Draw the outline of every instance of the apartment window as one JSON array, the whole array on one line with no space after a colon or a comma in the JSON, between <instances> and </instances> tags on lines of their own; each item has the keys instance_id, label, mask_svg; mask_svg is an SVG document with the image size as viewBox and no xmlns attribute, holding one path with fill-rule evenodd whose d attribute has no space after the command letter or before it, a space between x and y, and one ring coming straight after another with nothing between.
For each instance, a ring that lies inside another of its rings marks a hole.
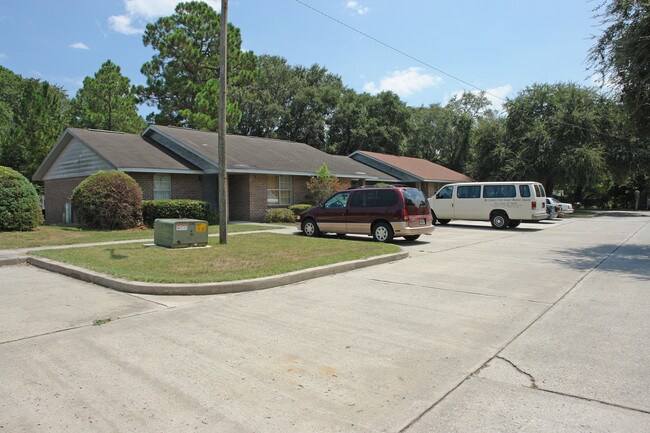
<instances>
[{"instance_id":1,"label":"apartment window","mask_svg":"<svg viewBox=\"0 0 650 433\"><path fill-rule=\"evenodd\" d=\"M292 180L291 176L283 175L268 175L267 178L268 191L267 196L267 201L268 205L290 205L292 201Z\"/></svg>"},{"instance_id":2,"label":"apartment window","mask_svg":"<svg viewBox=\"0 0 650 433\"><path fill-rule=\"evenodd\" d=\"M167 174L154 174L154 181L153 196L154 200L172 199L171 190L171 175Z\"/></svg>"}]
</instances>

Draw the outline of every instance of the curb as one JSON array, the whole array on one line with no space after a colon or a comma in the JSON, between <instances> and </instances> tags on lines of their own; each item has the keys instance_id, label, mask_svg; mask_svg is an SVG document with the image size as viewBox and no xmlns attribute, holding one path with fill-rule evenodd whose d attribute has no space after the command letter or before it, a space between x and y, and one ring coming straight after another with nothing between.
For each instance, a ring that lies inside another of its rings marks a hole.
<instances>
[{"instance_id":1,"label":"curb","mask_svg":"<svg viewBox=\"0 0 650 433\"><path fill-rule=\"evenodd\" d=\"M274 276L228 282L184 284L154 283L137 282L112 277L108 275L92 271L79 267L47 259L32 257L28 257L26 261L33 266L91 283L96 284L122 292L155 295L208 295L232 293L260 290L291 284L321 277L391 262L407 258L409 254L406 250L397 253L302 270Z\"/></svg>"},{"instance_id":2,"label":"curb","mask_svg":"<svg viewBox=\"0 0 650 433\"><path fill-rule=\"evenodd\" d=\"M25 256L20 256L20 257L5 259L0 259L0 267L5 266L11 266L15 265L24 264L28 262L28 258Z\"/></svg>"}]
</instances>

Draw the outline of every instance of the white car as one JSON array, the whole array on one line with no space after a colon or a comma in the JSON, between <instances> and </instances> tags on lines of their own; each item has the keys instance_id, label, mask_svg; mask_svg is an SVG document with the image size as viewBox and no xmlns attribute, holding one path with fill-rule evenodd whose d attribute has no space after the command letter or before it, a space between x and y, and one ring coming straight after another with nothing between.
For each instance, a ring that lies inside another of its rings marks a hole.
<instances>
[{"instance_id":1,"label":"white car","mask_svg":"<svg viewBox=\"0 0 650 433\"><path fill-rule=\"evenodd\" d=\"M547 208L549 207L557 209L557 216L561 217L568 214L572 214L574 211L573 206L569 203L563 203L552 197L546 197L546 204Z\"/></svg>"}]
</instances>

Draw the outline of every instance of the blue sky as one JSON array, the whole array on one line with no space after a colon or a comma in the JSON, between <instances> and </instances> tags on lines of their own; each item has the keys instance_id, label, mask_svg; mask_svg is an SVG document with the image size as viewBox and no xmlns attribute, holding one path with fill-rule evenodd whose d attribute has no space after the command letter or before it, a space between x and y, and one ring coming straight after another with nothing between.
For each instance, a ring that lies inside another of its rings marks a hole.
<instances>
[{"instance_id":1,"label":"blue sky","mask_svg":"<svg viewBox=\"0 0 650 433\"><path fill-rule=\"evenodd\" d=\"M413 57L502 98L513 97L523 88L534 83L568 81L586 85L594 85L585 60L593 41L591 37L599 32L593 10L598 2L586 0L401 0L301 0L313 7ZM147 22L172 13L176 0L1 0L0 5L0 64L25 77L39 78L64 86L71 98L81 86L84 77L93 75L104 61L111 59L134 84L145 84L139 68L152 57L152 50L143 46L141 30ZM229 0L229 21L241 29L244 49L260 54L265 53L285 57L290 64L309 65L316 63L341 76L344 84L359 91L393 90L410 105L415 106L446 102L456 93L470 87L360 35L293 0ZM221 0L208 0L218 8ZM141 113L151 112L151 108L144 108Z\"/></svg>"}]
</instances>

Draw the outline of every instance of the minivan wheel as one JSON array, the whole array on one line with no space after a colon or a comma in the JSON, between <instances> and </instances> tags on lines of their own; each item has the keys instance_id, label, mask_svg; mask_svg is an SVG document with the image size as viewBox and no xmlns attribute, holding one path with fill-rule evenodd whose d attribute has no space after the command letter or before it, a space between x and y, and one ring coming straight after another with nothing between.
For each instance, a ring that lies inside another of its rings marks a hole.
<instances>
[{"instance_id":1,"label":"minivan wheel","mask_svg":"<svg viewBox=\"0 0 650 433\"><path fill-rule=\"evenodd\" d=\"M308 219L303 222L302 227L302 231L305 236L312 237L318 236L320 233L320 229L319 231L318 227L313 219Z\"/></svg>"},{"instance_id":2,"label":"minivan wheel","mask_svg":"<svg viewBox=\"0 0 650 433\"><path fill-rule=\"evenodd\" d=\"M390 242L393 238L394 234L391 226L384 222L378 222L373 228L373 237L375 241L382 242Z\"/></svg>"},{"instance_id":3,"label":"minivan wheel","mask_svg":"<svg viewBox=\"0 0 650 433\"><path fill-rule=\"evenodd\" d=\"M491 224L493 228L499 229L503 229L507 228L510 221L506 213L501 211L500 211L493 213L491 217Z\"/></svg>"}]
</instances>

